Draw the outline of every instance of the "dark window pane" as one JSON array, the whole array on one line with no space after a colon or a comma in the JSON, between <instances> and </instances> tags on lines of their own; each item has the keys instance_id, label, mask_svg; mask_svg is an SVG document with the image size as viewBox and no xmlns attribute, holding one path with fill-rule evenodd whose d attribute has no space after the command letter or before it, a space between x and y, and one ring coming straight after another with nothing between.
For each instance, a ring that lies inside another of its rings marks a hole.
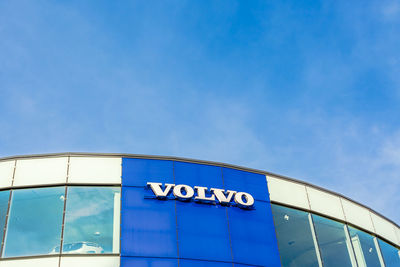
<instances>
[{"instance_id":1,"label":"dark window pane","mask_svg":"<svg viewBox=\"0 0 400 267\"><path fill-rule=\"evenodd\" d=\"M379 260L378 254L375 247L374 241L374 237L362 231L352 227L348 226L349 232L354 250L357 261L359 267L381 267Z\"/></svg>"},{"instance_id":2,"label":"dark window pane","mask_svg":"<svg viewBox=\"0 0 400 267\"><path fill-rule=\"evenodd\" d=\"M13 190L12 194L12 198L5 242L4 257L28 256L33 255L39 255L59 252L59 248L61 236L62 217L63 213L65 187L56 187L52 188L28 189Z\"/></svg>"},{"instance_id":3,"label":"dark window pane","mask_svg":"<svg viewBox=\"0 0 400 267\"><path fill-rule=\"evenodd\" d=\"M113 187L68 187L65 222L65 226L62 253L96 254L105 253L119 253L119 245L120 197L120 189Z\"/></svg>"},{"instance_id":4,"label":"dark window pane","mask_svg":"<svg viewBox=\"0 0 400 267\"><path fill-rule=\"evenodd\" d=\"M313 214L312 217L313 217L315 229L323 263L324 267L338 267L336 266L345 267L350 267L355 266L355 264L351 257L353 257L351 249L351 242L346 238L345 229L345 225L341 223L319 216Z\"/></svg>"},{"instance_id":5,"label":"dark window pane","mask_svg":"<svg viewBox=\"0 0 400 267\"><path fill-rule=\"evenodd\" d=\"M272 205L272 210L278 242L279 252L283 267L296 267L319 266L315 247L310 226L309 213L277 205Z\"/></svg>"},{"instance_id":6,"label":"dark window pane","mask_svg":"<svg viewBox=\"0 0 400 267\"><path fill-rule=\"evenodd\" d=\"M0 191L0 240L4 239L3 238L4 229L6 217L8 206L9 197L10 191Z\"/></svg>"},{"instance_id":7,"label":"dark window pane","mask_svg":"<svg viewBox=\"0 0 400 267\"><path fill-rule=\"evenodd\" d=\"M379 244L381 251L383 257L385 262L386 267L399 267L400 265L400 252L398 249L391 245L379 239Z\"/></svg>"}]
</instances>

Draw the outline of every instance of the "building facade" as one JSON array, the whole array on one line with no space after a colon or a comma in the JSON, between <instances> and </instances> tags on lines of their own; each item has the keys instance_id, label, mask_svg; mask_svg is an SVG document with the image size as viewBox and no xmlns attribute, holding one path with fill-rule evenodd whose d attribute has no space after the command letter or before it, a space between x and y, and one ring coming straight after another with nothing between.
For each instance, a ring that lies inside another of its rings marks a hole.
<instances>
[{"instance_id":1,"label":"building facade","mask_svg":"<svg viewBox=\"0 0 400 267\"><path fill-rule=\"evenodd\" d=\"M263 171L225 164L180 158L122 154L94 154L64 153L60 154L9 157L0 159L0 267L38 266L43 267L120 267L135 266L169 267L176 266L243 266L297 267L301 266L380 267L400 267L400 229L397 224L374 211L339 194L300 181Z\"/></svg>"}]
</instances>

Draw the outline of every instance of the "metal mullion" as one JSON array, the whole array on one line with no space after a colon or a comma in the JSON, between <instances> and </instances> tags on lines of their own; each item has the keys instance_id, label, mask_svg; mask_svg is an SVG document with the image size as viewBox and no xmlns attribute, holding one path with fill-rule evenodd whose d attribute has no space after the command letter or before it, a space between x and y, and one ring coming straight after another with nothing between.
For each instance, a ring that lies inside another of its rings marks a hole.
<instances>
[{"instance_id":1,"label":"metal mullion","mask_svg":"<svg viewBox=\"0 0 400 267\"><path fill-rule=\"evenodd\" d=\"M348 228L347 224L344 224L343 228L345 233L347 245L348 250L352 266L354 267L358 267L358 264L354 249L352 242L352 241Z\"/></svg>"},{"instance_id":2,"label":"metal mullion","mask_svg":"<svg viewBox=\"0 0 400 267\"><path fill-rule=\"evenodd\" d=\"M2 241L1 245L0 258L4 257L3 256L5 241L7 230L10 209L12 197L12 189L10 189L9 192L9 196L7 210L5 220L5 225L4 225ZM11 183L11 187L13 186L14 182L15 175L17 164L17 160L15 160Z\"/></svg>"},{"instance_id":3,"label":"metal mullion","mask_svg":"<svg viewBox=\"0 0 400 267\"><path fill-rule=\"evenodd\" d=\"M5 225L4 225L2 241L1 248L0 257L3 258L3 254L4 250L5 241L7 230L10 209L12 197L12 190L10 190L9 195L8 203L7 212L5 219Z\"/></svg>"},{"instance_id":4,"label":"metal mullion","mask_svg":"<svg viewBox=\"0 0 400 267\"><path fill-rule=\"evenodd\" d=\"M62 223L61 236L60 241L60 252L58 253L62 254L62 247L64 236L65 217L66 213L66 206L67 198L68 188L66 185L65 190L64 195L65 193L64 200L63 214Z\"/></svg>"},{"instance_id":5,"label":"metal mullion","mask_svg":"<svg viewBox=\"0 0 400 267\"><path fill-rule=\"evenodd\" d=\"M62 251L64 236L65 221L66 209L67 200L68 186L69 169L70 161L70 156L68 156L67 167L66 182L64 196L64 200L63 213L61 229L60 247L59 256L59 262L58 266L60 267L61 265L61 259Z\"/></svg>"},{"instance_id":6,"label":"metal mullion","mask_svg":"<svg viewBox=\"0 0 400 267\"><path fill-rule=\"evenodd\" d=\"M378 239L375 235L373 238L376 250L378 255L379 261L381 265L381 267L385 267L386 266L385 263L381 250L378 240Z\"/></svg>"},{"instance_id":7,"label":"metal mullion","mask_svg":"<svg viewBox=\"0 0 400 267\"><path fill-rule=\"evenodd\" d=\"M311 212L307 211L308 213L308 217L310 229L312 234L312 238L314 243L314 246L316 254L319 267L323 267L323 263L321 255L320 247L319 246L314 224L313 218ZM311 203L309 197L308 191L306 185L305 187L308 205L308 206L311 210Z\"/></svg>"},{"instance_id":8,"label":"metal mullion","mask_svg":"<svg viewBox=\"0 0 400 267\"><path fill-rule=\"evenodd\" d=\"M317 238L315 230L313 218L311 213L308 213L308 217L310 229L311 231L312 237L314 244L314 246L317 258L319 267L323 267L323 263L321 255L320 249Z\"/></svg>"}]
</instances>

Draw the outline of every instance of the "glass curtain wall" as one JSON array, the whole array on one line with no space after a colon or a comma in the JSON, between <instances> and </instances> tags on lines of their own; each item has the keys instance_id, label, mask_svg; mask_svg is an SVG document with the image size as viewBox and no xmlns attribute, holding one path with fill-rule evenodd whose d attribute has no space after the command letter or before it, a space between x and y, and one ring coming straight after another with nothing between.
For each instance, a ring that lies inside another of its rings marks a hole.
<instances>
[{"instance_id":1,"label":"glass curtain wall","mask_svg":"<svg viewBox=\"0 0 400 267\"><path fill-rule=\"evenodd\" d=\"M385 242L380 239L378 239L379 246L383 257L384 258L385 266L388 267L399 267L400 265L400 250Z\"/></svg>"},{"instance_id":2,"label":"glass curtain wall","mask_svg":"<svg viewBox=\"0 0 400 267\"><path fill-rule=\"evenodd\" d=\"M325 267L335 267L339 266L344 267L357 267L354 254L352 249L352 245L350 239L347 235L346 228L345 224L344 224L313 214L312 216L313 218L315 230L317 237L323 263Z\"/></svg>"},{"instance_id":3,"label":"glass curtain wall","mask_svg":"<svg viewBox=\"0 0 400 267\"><path fill-rule=\"evenodd\" d=\"M54 254L90 254L119 253L120 197L120 187L98 186L69 186L65 197L66 186L61 187L33 188L0 191L0 237L4 242L2 249L2 258ZM272 203L272 209L281 260L284 267L314 266L367 267L400 267L400 254L399 249L380 239L360 230L342 223L306 212L278 205ZM62 232L63 219L64 227Z\"/></svg>"},{"instance_id":4,"label":"glass curtain wall","mask_svg":"<svg viewBox=\"0 0 400 267\"><path fill-rule=\"evenodd\" d=\"M320 266L317 256L318 251L315 245L316 240L313 235L310 217L309 213L277 205L272 204L272 210L278 243L279 251L281 257L282 267L303 267L313 266L317 267Z\"/></svg>"},{"instance_id":5,"label":"glass curtain wall","mask_svg":"<svg viewBox=\"0 0 400 267\"><path fill-rule=\"evenodd\" d=\"M281 256L282 266L287 267L310 266L322 266L327 267L331 266L350 267L400 267L400 253L397 248L363 231L353 227L327 218L299 210L275 204L272 204L272 210L276 231L280 256Z\"/></svg>"},{"instance_id":6,"label":"glass curtain wall","mask_svg":"<svg viewBox=\"0 0 400 267\"><path fill-rule=\"evenodd\" d=\"M348 226L349 233L354 250L357 262L359 267L382 267L384 266L379 258L378 251L375 245L374 237L362 231L352 227Z\"/></svg>"},{"instance_id":7,"label":"glass curtain wall","mask_svg":"<svg viewBox=\"0 0 400 267\"><path fill-rule=\"evenodd\" d=\"M10 191L0 191L0 237L3 241L3 232L6 232L2 249L2 258L58 254L86 254L119 253L120 196L120 187L78 187L72 186L67 188L67 197L65 196L66 187L32 188L11 190L11 202L8 210ZM62 229L64 219L64 232ZM9 213L7 219L7 209ZM63 243L61 247L62 238Z\"/></svg>"}]
</instances>

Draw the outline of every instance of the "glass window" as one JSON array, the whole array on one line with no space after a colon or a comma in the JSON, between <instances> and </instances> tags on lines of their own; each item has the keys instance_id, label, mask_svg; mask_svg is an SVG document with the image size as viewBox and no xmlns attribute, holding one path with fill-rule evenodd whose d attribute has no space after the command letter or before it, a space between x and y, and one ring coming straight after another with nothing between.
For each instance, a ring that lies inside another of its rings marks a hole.
<instances>
[{"instance_id":1,"label":"glass window","mask_svg":"<svg viewBox=\"0 0 400 267\"><path fill-rule=\"evenodd\" d=\"M354 250L357 262L359 267L381 267L379 260L378 254L375 247L374 241L374 237L362 231L352 227L348 226L350 236L351 240Z\"/></svg>"},{"instance_id":2,"label":"glass window","mask_svg":"<svg viewBox=\"0 0 400 267\"><path fill-rule=\"evenodd\" d=\"M120 188L114 187L68 187L63 244L62 253L73 253L84 254L93 253L97 254L104 253L119 253L120 197Z\"/></svg>"},{"instance_id":3,"label":"glass window","mask_svg":"<svg viewBox=\"0 0 400 267\"><path fill-rule=\"evenodd\" d=\"M310 226L309 213L277 205L272 204L272 211L278 242L279 252L281 257L282 267L319 266L315 246Z\"/></svg>"},{"instance_id":4,"label":"glass window","mask_svg":"<svg viewBox=\"0 0 400 267\"><path fill-rule=\"evenodd\" d=\"M399 267L400 265L400 250L399 250L393 246L379 239L379 244L383 258L384 258L385 266L388 267Z\"/></svg>"},{"instance_id":5,"label":"glass window","mask_svg":"<svg viewBox=\"0 0 400 267\"><path fill-rule=\"evenodd\" d=\"M356 267L354 256L349 238L347 238L346 233L345 225L341 223L319 216L312 214L315 230L318 242L320 249L321 256L324 267L338 267L336 266L345 267Z\"/></svg>"},{"instance_id":6,"label":"glass window","mask_svg":"<svg viewBox=\"0 0 400 267\"><path fill-rule=\"evenodd\" d=\"M11 257L37 255L49 254L59 252L59 247L61 240L61 231L64 203L64 199L65 187L55 187L51 188L27 189L21 189L12 191L12 197L8 222L4 252L4 257Z\"/></svg>"},{"instance_id":7,"label":"glass window","mask_svg":"<svg viewBox=\"0 0 400 267\"><path fill-rule=\"evenodd\" d=\"M0 191L0 242L2 242L3 238L4 228L5 224L9 198L10 191Z\"/></svg>"}]
</instances>

